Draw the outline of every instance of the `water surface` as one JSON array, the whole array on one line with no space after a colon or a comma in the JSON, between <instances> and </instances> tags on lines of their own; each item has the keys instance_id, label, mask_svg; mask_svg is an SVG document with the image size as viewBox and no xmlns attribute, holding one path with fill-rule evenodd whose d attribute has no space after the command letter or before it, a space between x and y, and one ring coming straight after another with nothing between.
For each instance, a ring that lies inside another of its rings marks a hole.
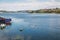
<instances>
[{"instance_id":1,"label":"water surface","mask_svg":"<svg viewBox=\"0 0 60 40\"><path fill-rule=\"evenodd\" d=\"M60 14L36 14L22 13L3 13L5 14L0 14L0 17L9 18L11 18L12 19L11 24L10 26L6 26L2 31L0 28L0 40L60 40Z\"/></svg>"}]
</instances>

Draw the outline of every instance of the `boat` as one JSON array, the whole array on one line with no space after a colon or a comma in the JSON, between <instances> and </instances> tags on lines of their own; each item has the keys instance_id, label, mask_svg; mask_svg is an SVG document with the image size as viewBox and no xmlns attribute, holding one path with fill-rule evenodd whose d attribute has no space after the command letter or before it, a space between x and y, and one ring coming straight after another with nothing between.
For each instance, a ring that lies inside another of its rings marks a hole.
<instances>
[{"instance_id":1,"label":"boat","mask_svg":"<svg viewBox=\"0 0 60 40\"><path fill-rule=\"evenodd\" d=\"M6 24L7 25L11 23L11 19L0 17L0 26L2 24Z\"/></svg>"},{"instance_id":2,"label":"boat","mask_svg":"<svg viewBox=\"0 0 60 40\"><path fill-rule=\"evenodd\" d=\"M0 27L5 27L7 25L5 24L0 24Z\"/></svg>"}]
</instances>

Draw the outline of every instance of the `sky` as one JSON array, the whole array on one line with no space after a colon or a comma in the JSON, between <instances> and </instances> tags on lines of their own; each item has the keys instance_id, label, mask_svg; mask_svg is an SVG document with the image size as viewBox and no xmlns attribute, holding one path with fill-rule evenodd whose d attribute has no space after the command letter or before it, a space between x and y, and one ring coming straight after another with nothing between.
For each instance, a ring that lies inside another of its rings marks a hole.
<instances>
[{"instance_id":1,"label":"sky","mask_svg":"<svg viewBox=\"0 0 60 40\"><path fill-rule=\"evenodd\" d=\"M0 10L7 10L11 11L22 10L34 10L47 8L54 8L59 7L60 9L60 3L59 5L60 1L60 0L0 0Z\"/></svg>"}]
</instances>

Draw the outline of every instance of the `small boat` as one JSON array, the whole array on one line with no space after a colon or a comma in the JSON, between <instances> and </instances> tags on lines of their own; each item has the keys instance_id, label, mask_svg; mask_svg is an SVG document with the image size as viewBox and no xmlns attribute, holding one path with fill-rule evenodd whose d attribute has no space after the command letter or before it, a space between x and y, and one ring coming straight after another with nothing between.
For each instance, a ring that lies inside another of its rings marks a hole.
<instances>
[{"instance_id":1,"label":"small boat","mask_svg":"<svg viewBox=\"0 0 60 40\"><path fill-rule=\"evenodd\" d=\"M0 24L10 24L11 20L11 19L4 18L0 17Z\"/></svg>"},{"instance_id":2,"label":"small boat","mask_svg":"<svg viewBox=\"0 0 60 40\"><path fill-rule=\"evenodd\" d=\"M7 25L5 24L0 24L0 27L5 27Z\"/></svg>"},{"instance_id":3,"label":"small boat","mask_svg":"<svg viewBox=\"0 0 60 40\"><path fill-rule=\"evenodd\" d=\"M0 24L0 30L2 30L6 28L6 24Z\"/></svg>"}]
</instances>

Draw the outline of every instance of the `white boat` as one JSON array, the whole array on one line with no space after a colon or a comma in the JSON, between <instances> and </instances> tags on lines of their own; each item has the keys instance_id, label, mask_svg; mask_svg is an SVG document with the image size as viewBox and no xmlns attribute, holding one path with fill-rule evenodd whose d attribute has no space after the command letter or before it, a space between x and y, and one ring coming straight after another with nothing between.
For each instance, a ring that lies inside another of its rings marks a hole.
<instances>
[{"instance_id":1,"label":"white boat","mask_svg":"<svg viewBox=\"0 0 60 40\"><path fill-rule=\"evenodd\" d=\"M5 24L0 24L0 27L5 27L7 25Z\"/></svg>"}]
</instances>

